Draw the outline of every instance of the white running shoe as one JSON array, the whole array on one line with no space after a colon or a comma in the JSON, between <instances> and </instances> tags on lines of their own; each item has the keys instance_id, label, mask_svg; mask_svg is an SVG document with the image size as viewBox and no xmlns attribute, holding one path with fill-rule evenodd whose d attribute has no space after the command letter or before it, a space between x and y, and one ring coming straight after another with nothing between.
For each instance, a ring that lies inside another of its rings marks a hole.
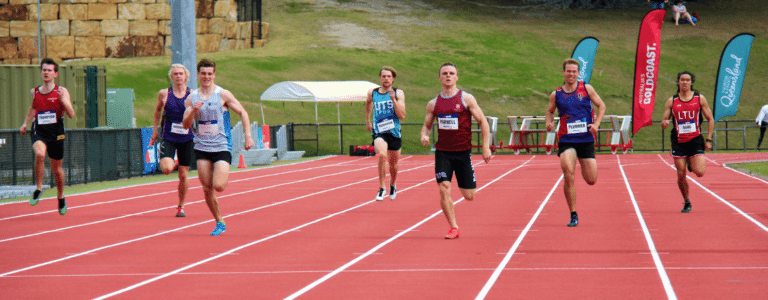
<instances>
[{"instance_id":1,"label":"white running shoe","mask_svg":"<svg viewBox=\"0 0 768 300\"><path fill-rule=\"evenodd\" d=\"M396 186L390 185L390 190L389 197L391 200L395 200L397 193Z\"/></svg>"},{"instance_id":2,"label":"white running shoe","mask_svg":"<svg viewBox=\"0 0 768 300\"><path fill-rule=\"evenodd\" d=\"M376 196L375 200L378 201L382 201L384 197L385 190L384 188L380 188L379 191Z\"/></svg>"}]
</instances>

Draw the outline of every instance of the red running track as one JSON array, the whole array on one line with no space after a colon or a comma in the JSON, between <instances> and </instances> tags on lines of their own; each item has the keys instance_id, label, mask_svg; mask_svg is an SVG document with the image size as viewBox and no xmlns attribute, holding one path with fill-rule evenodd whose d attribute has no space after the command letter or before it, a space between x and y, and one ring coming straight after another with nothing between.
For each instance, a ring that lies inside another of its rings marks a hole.
<instances>
[{"instance_id":1,"label":"red running track","mask_svg":"<svg viewBox=\"0 0 768 300\"><path fill-rule=\"evenodd\" d=\"M570 220L562 189L561 173L557 156L495 156L489 165L474 157L479 190L474 202L463 200L455 184L452 192L462 236L456 240L442 239L449 229L440 209L431 156L405 156L401 158L397 200L372 201L377 187L376 158L332 157L289 165L231 173L229 187L218 195L228 228L220 238L207 235L215 227L196 178L191 179L185 218L175 218L176 182L172 181L68 196L69 213L59 217L52 199L44 200L36 207L20 202L0 206L0 289L5 299L43 299L144 298L203 299L227 297L267 299L300 298L317 299L486 299L575 298L685 299L762 298L768 290L768 181L739 173L720 164L735 161L768 159L765 153L709 154L705 177L689 179L693 209L690 214L681 214L682 202L669 155L598 155L599 180L595 186L586 185L578 174L576 185L580 225L574 229L564 226Z\"/></svg>"}]
</instances>

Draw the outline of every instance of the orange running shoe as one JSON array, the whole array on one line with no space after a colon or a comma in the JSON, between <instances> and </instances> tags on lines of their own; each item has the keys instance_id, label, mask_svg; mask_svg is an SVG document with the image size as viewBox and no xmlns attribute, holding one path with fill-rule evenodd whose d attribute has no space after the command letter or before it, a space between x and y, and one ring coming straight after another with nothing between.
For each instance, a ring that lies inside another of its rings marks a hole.
<instances>
[{"instance_id":1,"label":"orange running shoe","mask_svg":"<svg viewBox=\"0 0 768 300\"><path fill-rule=\"evenodd\" d=\"M459 228L451 228L448 233L445 237L445 239L455 239L459 237L460 233Z\"/></svg>"}]
</instances>

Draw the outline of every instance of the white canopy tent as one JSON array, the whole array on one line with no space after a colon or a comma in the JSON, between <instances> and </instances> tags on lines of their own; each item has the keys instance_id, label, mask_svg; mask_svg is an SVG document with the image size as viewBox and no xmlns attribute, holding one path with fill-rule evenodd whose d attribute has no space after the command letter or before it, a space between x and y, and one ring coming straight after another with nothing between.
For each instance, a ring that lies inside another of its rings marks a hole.
<instances>
[{"instance_id":1,"label":"white canopy tent","mask_svg":"<svg viewBox=\"0 0 768 300\"><path fill-rule=\"evenodd\" d=\"M261 103L262 124L266 124L263 111L263 101L293 101L314 102L315 106L316 125L318 121L317 104L323 102L336 102L337 106L337 119L340 124L340 113L339 102L353 102L366 101L367 93L370 89L378 87L379 85L366 81L319 81L315 82L305 81L284 81L275 84L266 89L260 97Z\"/></svg>"}]
</instances>

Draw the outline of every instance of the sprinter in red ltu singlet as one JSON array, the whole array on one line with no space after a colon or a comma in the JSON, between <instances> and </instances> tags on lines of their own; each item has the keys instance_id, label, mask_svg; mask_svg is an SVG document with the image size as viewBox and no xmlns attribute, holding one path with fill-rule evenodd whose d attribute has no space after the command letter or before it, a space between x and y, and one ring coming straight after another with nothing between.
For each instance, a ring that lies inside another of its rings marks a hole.
<instances>
[{"instance_id":1,"label":"sprinter in red ltu singlet","mask_svg":"<svg viewBox=\"0 0 768 300\"><path fill-rule=\"evenodd\" d=\"M684 206L681 213L690 213L691 207L689 196L689 189L687 181L686 168L701 178L705 172L706 163L703 153L712 149L712 137L714 130L713 116L705 98L692 88L695 81L695 75L685 70L677 75L678 93L667 100L661 126L664 130L669 126L671 117L674 121L674 126L671 131L671 151L677 171L677 180L678 186L684 199ZM700 129L702 116L708 120L708 135L705 141Z\"/></svg>"},{"instance_id":2,"label":"sprinter in red ltu singlet","mask_svg":"<svg viewBox=\"0 0 768 300\"><path fill-rule=\"evenodd\" d=\"M75 118L75 114L70 100L70 96L66 88L56 85L55 80L58 76L58 64L50 58L46 58L41 61L41 74L44 84L31 90L33 101L27 113L24 123L20 128L20 134L25 135L27 124L34 119L31 137L33 149L35 156L35 174L36 188L30 200L31 205L37 205L43 190L42 184L45 176L45 158L47 153L57 188L58 208L60 215L66 215L67 208L63 192L65 181L62 165L64 155L63 148L65 137L63 119L64 112L71 118Z\"/></svg>"},{"instance_id":3,"label":"sprinter in red ltu singlet","mask_svg":"<svg viewBox=\"0 0 768 300\"><path fill-rule=\"evenodd\" d=\"M579 221L576 209L576 194L574 186L576 160L580 163L582 176L587 184L594 185L597 180L597 169L594 146L594 136L597 132L606 109L603 102L592 86L578 80L580 62L570 58L563 61L563 68L564 84L551 93L549 104L546 113L546 129L551 132L554 128L554 113L556 108L560 118L560 125L558 131L558 154L564 177L563 191L570 210L571 220L568 224L569 228L577 226ZM597 114L593 117L594 112L593 105L597 110Z\"/></svg>"},{"instance_id":4,"label":"sprinter in red ltu singlet","mask_svg":"<svg viewBox=\"0 0 768 300\"><path fill-rule=\"evenodd\" d=\"M441 207L451 228L445 238L450 239L458 238L460 234L454 211L454 205L450 193L452 176L455 171L458 186L464 198L471 201L475 198L476 186L476 180L471 160L471 117L475 118L480 126L483 139L483 158L486 163L490 161L491 154L489 141L490 131L488 123L474 96L458 89L455 84L458 79L458 71L455 65L451 63L444 63L439 70L439 78L442 84L442 92L435 98L428 102L425 122L421 132L421 140L424 147L429 146L429 133L436 118L438 123L438 140L435 144L435 169L436 179L439 187Z\"/></svg>"}]
</instances>

